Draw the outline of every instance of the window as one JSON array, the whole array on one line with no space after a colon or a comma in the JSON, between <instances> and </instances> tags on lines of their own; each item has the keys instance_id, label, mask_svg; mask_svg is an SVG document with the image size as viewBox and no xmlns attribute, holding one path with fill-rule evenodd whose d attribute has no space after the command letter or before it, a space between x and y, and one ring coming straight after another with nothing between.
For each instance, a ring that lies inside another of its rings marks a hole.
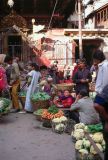
<instances>
[{"instance_id":1,"label":"window","mask_svg":"<svg viewBox=\"0 0 108 160\"><path fill-rule=\"evenodd\" d=\"M98 24L100 21L100 13L97 13L97 18L96 16L97 22Z\"/></svg>"},{"instance_id":2,"label":"window","mask_svg":"<svg viewBox=\"0 0 108 160\"><path fill-rule=\"evenodd\" d=\"M103 20L106 21L107 19L107 9L106 9L102 12L104 12L104 15Z\"/></svg>"},{"instance_id":3,"label":"window","mask_svg":"<svg viewBox=\"0 0 108 160\"><path fill-rule=\"evenodd\" d=\"M101 21L105 20L104 19L104 11L101 11Z\"/></svg>"},{"instance_id":4,"label":"window","mask_svg":"<svg viewBox=\"0 0 108 160\"><path fill-rule=\"evenodd\" d=\"M107 9L107 20L108 18L108 7Z\"/></svg>"}]
</instances>

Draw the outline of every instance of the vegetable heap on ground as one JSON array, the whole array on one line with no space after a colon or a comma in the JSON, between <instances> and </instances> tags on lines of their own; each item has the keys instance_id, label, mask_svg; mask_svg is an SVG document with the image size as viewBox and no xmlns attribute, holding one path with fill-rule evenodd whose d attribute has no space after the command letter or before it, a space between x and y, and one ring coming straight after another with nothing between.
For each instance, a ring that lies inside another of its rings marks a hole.
<instances>
[{"instance_id":1,"label":"vegetable heap on ground","mask_svg":"<svg viewBox=\"0 0 108 160\"><path fill-rule=\"evenodd\" d=\"M58 109L55 105L53 105L47 109L44 109L42 116L42 118L51 120L51 119L55 118L59 118L63 116L64 115L63 111Z\"/></svg>"},{"instance_id":2,"label":"vegetable heap on ground","mask_svg":"<svg viewBox=\"0 0 108 160\"><path fill-rule=\"evenodd\" d=\"M103 134L100 132L99 132L101 128L100 126L101 126L100 124L94 125L92 125L87 126L82 123L78 123L80 124L76 124L74 127L74 130L71 135L71 136L75 138L76 142L75 143L75 149L82 155L96 155L97 153L94 148L90 142L85 136L85 130L86 132L93 131L92 135L90 132L90 137L93 139L97 146L100 150L102 153L105 149L105 142L103 138ZM94 133L94 129L93 128L95 128L95 131L96 133ZM93 129L92 131L90 127L92 126L92 130ZM97 131L98 129L98 132L96 132Z\"/></svg>"},{"instance_id":3,"label":"vegetable heap on ground","mask_svg":"<svg viewBox=\"0 0 108 160\"><path fill-rule=\"evenodd\" d=\"M35 93L31 96L31 100L34 102L42 100L41 101L49 100L50 98L50 97L47 93L43 92L37 92L39 93Z\"/></svg>"},{"instance_id":4,"label":"vegetable heap on ground","mask_svg":"<svg viewBox=\"0 0 108 160\"><path fill-rule=\"evenodd\" d=\"M68 121L67 117L63 116L59 118L54 118L52 121L52 125L53 131L59 133L63 133L65 130L67 125L67 121Z\"/></svg>"},{"instance_id":5,"label":"vegetable heap on ground","mask_svg":"<svg viewBox=\"0 0 108 160\"><path fill-rule=\"evenodd\" d=\"M10 105L9 107L10 103L10 100L5 98L0 98L0 115L6 114L9 113L10 109Z\"/></svg>"}]
</instances>

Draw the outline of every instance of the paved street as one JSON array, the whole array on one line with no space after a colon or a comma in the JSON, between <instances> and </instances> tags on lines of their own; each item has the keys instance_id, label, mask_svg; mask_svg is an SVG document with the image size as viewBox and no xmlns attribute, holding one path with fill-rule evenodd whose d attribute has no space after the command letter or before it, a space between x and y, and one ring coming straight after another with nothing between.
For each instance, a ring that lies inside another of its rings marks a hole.
<instances>
[{"instance_id":1,"label":"paved street","mask_svg":"<svg viewBox=\"0 0 108 160\"><path fill-rule=\"evenodd\" d=\"M18 114L11 114L6 117L1 121L0 122L0 160L75 160L75 158L74 147L72 143L71 138L69 135L65 134L60 135L52 132L51 129L45 129L40 127L40 122L36 121L34 116L30 114L20 114L16 113Z\"/></svg>"}]
</instances>

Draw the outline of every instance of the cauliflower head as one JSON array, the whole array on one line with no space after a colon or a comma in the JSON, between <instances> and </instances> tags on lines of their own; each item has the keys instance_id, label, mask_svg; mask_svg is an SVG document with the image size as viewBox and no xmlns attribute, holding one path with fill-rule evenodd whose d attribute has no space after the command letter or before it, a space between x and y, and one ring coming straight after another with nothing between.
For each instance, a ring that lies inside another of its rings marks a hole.
<instances>
[{"instance_id":1,"label":"cauliflower head","mask_svg":"<svg viewBox=\"0 0 108 160\"><path fill-rule=\"evenodd\" d=\"M94 134L92 138L93 138L93 140L97 143L101 143L103 140L103 134L100 132L98 132Z\"/></svg>"},{"instance_id":2,"label":"cauliflower head","mask_svg":"<svg viewBox=\"0 0 108 160\"><path fill-rule=\"evenodd\" d=\"M80 149L79 152L80 153L83 155L88 154L88 151L85 149Z\"/></svg>"},{"instance_id":3,"label":"cauliflower head","mask_svg":"<svg viewBox=\"0 0 108 160\"><path fill-rule=\"evenodd\" d=\"M85 138L84 137L84 130L82 129L76 129L73 134L73 137L77 138L75 139L78 140Z\"/></svg>"},{"instance_id":4,"label":"cauliflower head","mask_svg":"<svg viewBox=\"0 0 108 160\"><path fill-rule=\"evenodd\" d=\"M51 121L54 123L61 123L61 122L60 118L55 118Z\"/></svg>"},{"instance_id":5,"label":"cauliflower head","mask_svg":"<svg viewBox=\"0 0 108 160\"><path fill-rule=\"evenodd\" d=\"M85 128L85 124L83 123L79 123L75 125L74 127L75 131L77 129L84 129Z\"/></svg>"},{"instance_id":6,"label":"cauliflower head","mask_svg":"<svg viewBox=\"0 0 108 160\"><path fill-rule=\"evenodd\" d=\"M61 131L60 132L64 131L65 127L65 125L63 124L57 124L55 127L56 132L57 131Z\"/></svg>"},{"instance_id":7,"label":"cauliflower head","mask_svg":"<svg viewBox=\"0 0 108 160\"><path fill-rule=\"evenodd\" d=\"M67 120L67 117L63 116L61 118L60 116L60 121L63 122L67 122L68 118Z\"/></svg>"},{"instance_id":8,"label":"cauliflower head","mask_svg":"<svg viewBox=\"0 0 108 160\"><path fill-rule=\"evenodd\" d=\"M83 139L83 144L84 148L90 148L91 144L89 140Z\"/></svg>"},{"instance_id":9,"label":"cauliflower head","mask_svg":"<svg viewBox=\"0 0 108 160\"><path fill-rule=\"evenodd\" d=\"M76 141L75 145L75 149L78 150L80 150L81 149L83 145L83 141L81 140L77 140L79 141Z\"/></svg>"},{"instance_id":10,"label":"cauliflower head","mask_svg":"<svg viewBox=\"0 0 108 160\"><path fill-rule=\"evenodd\" d=\"M93 155L97 154L97 153L94 148L95 147L91 146L90 151L90 153L95 154ZM99 148L102 153L103 151L103 149L101 145L102 144L96 143L97 147Z\"/></svg>"}]
</instances>

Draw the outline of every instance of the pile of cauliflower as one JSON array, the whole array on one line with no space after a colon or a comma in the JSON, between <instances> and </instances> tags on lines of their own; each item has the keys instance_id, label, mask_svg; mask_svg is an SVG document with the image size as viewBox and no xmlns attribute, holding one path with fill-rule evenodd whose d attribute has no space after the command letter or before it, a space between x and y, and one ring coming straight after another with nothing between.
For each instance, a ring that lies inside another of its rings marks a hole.
<instances>
[{"instance_id":1,"label":"pile of cauliflower","mask_svg":"<svg viewBox=\"0 0 108 160\"><path fill-rule=\"evenodd\" d=\"M96 155L97 153L94 148L91 144L89 140L85 137L85 131L89 131L87 130L87 126L82 123L79 123L74 126L74 130L71 134L72 137L76 140L75 145L75 149L82 155L86 155L84 154L88 155L89 154ZM93 139L97 146L100 150L102 153L105 149L105 142L103 138L103 134L100 132L96 132L98 133L90 134L90 135L92 139Z\"/></svg>"},{"instance_id":2,"label":"pile of cauliflower","mask_svg":"<svg viewBox=\"0 0 108 160\"><path fill-rule=\"evenodd\" d=\"M54 118L52 121L52 125L53 131L57 132L58 133L63 133L65 130L67 123L68 119L64 116L63 116L59 118Z\"/></svg>"}]
</instances>

